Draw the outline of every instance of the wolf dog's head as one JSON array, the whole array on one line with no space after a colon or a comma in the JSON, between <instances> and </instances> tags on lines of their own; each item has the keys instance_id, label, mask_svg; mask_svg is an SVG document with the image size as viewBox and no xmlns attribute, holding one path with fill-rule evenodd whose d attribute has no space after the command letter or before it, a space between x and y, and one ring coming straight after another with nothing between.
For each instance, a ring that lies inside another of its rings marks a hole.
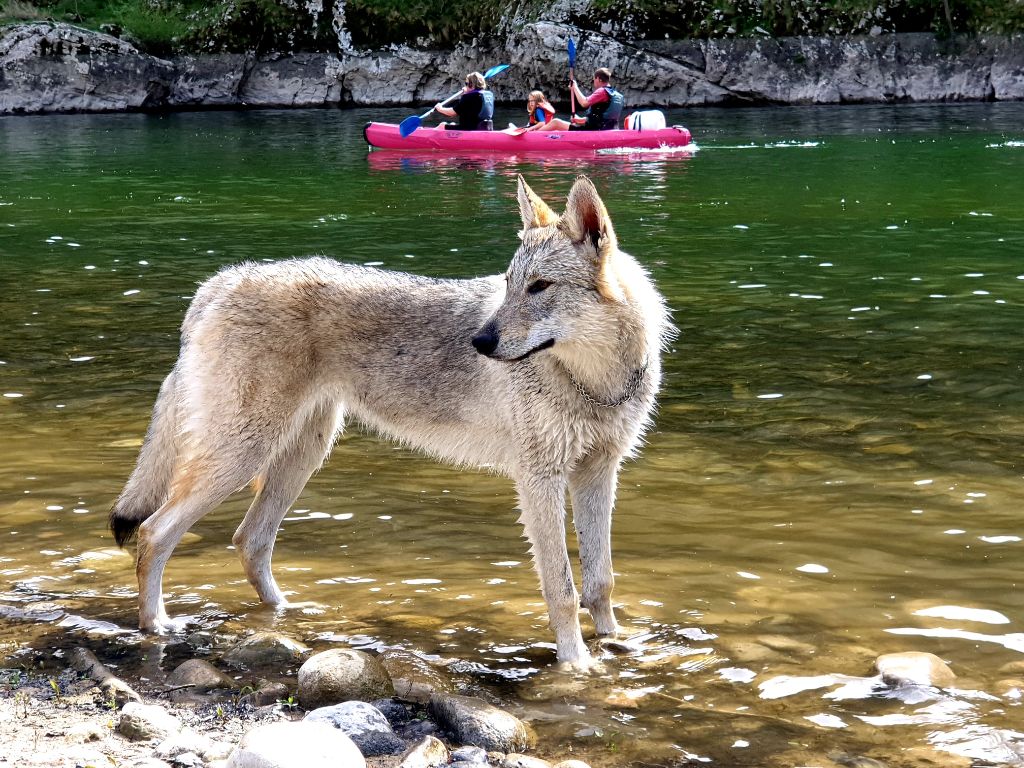
<instances>
[{"instance_id":1,"label":"wolf dog's head","mask_svg":"<svg viewBox=\"0 0 1024 768\"><path fill-rule=\"evenodd\" d=\"M518 177L518 202L523 225L520 235L522 242L505 273L506 285L504 301L471 341L478 352L496 360L515 362L554 347L556 354L568 360L585 354L616 355L621 343L644 344L644 304L653 309L663 304L644 271L634 259L619 250L609 215L592 182L583 175L576 180L569 194L565 211L560 217Z\"/></svg>"}]
</instances>

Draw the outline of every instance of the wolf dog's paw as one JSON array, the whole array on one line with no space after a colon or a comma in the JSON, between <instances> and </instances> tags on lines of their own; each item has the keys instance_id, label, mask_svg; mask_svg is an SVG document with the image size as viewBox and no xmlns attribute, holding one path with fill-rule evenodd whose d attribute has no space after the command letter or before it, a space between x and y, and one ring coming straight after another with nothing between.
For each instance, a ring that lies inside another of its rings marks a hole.
<instances>
[{"instance_id":1,"label":"wolf dog's paw","mask_svg":"<svg viewBox=\"0 0 1024 768\"><path fill-rule=\"evenodd\" d=\"M194 617L184 616L172 619L164 613L149 621L140 621L140 629L146 632L163 636L184 633L188 625L194 621Z\"/></svg>"},{"instance_id":2,"label":"wolf dog's paw","mask_svg":"<svg viewBox=\"0 0 1024 768\"><path fill-rule=\"evenodd\" d=\"M555 668L560 672L571 674L582 674L600 676L607 674L607 668L603 663L588 653L573 660L564 660L557 663Z\"/></svg>"},{"instance_id":3,"label":"wolf dog's paw","mask_svg":"<svg viewBox=\"0 0 1024 768\"><path fill-rule=\"evenodd\" d=\"M290 611L297 611L307 615L321 615L327 612L327 607L319 603L312 601L299 601L293 602L285 601L274 606L274 610L279 612Z\"/></svg>"},{"instance_id":4,"label":"wolf dog's paw","mask_svg":"<svg viewBox=\"0 0 1024 768\"><path fill-rule=\"evenodd\" d=\"M603 622L595 621L595 634L600 638L614 638L618 636L622 633L622 628L613 618L608 622Z\"/></svg>"}]
</instances>

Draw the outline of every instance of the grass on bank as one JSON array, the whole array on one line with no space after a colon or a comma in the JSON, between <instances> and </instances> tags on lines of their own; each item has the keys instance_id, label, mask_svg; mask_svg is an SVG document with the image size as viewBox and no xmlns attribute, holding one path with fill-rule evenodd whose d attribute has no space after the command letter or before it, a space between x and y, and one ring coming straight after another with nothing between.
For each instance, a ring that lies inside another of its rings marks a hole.
<instances>
[{"instance_id":1,"label":"grass on bank","mask_svg":"<svg viewBox=\"0 0 1024 768\"><path fill-rule=\"evenodd\" d=\"M335 51L338 37L332 26L336 3L344 3L345 24L356 47L367 48L406 43L444 47L497 31L505 18L527 20L541 17L554 0L519 0L511 5L471 0L299 0L0 0L0 24L39 20L63 21L124 36L150 53L195 52ZM590 10L571 21L582 28L604 31L621 38L685 39L748 36L835 36L896 32L932 32L940 35L1024 32L1024 0L591 0Z\"/></svg>"}]
</instances>

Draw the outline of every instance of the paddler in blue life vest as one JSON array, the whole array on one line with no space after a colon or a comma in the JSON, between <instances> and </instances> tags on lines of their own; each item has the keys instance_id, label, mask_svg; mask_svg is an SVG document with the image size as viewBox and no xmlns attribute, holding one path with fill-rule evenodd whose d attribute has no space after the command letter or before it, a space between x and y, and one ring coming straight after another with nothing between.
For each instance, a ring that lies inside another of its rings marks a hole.
<instances>
[{"instance_id":1,"label":"paddler in blue life vest","mask_svg":"<svg viewBox=\"0 0 1024 768\"><path fill-rule=\"evenodd\" d=\"M435 105L434 110L439 113L448 117L458 117L458 124L440 124L442 128L462 130L493 130L494 97L493 92L488 89L483 75L478 72L471 72L466 76L464 88L461 95L449 107L439 103Z\"/></svg>"},{"instance_id":2,"label":"paddler in blue life vest","mask_svg":"<svg viewBox=\"0 0 1024 768\"><path fill-rule=\"evenodd\" d=\"M603 130L616 129L624 107L624 97L610 85L611 73L608 68L599 68L594 73L593 80L594 90L588 97L583 94L575 80L569 81L577 105L587 110L582 116L572 118L571 123L561 119L555 119L536 129L541 131L558 130Z\"/></svg>"}]
</instances>

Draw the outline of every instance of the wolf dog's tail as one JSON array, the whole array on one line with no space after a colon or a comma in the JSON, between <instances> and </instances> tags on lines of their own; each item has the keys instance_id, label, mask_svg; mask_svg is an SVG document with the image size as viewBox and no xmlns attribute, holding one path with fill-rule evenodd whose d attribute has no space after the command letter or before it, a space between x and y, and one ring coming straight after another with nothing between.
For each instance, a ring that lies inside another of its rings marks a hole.
<instances>
[{"instance_id":1,"label":"wolf dog's tail","mask_svg":"<svg viewBox=\"0 0 1024 768\"><path fill-rule=\"evenodd\" d=\"M110 512L109 525L116 541L122 547L132 539L140 525L158 509L167 499L177 452L178 420L178 395L177 368L165 378L153 409L152 418L133 472Z\"/></svg>"}]
</instances>

